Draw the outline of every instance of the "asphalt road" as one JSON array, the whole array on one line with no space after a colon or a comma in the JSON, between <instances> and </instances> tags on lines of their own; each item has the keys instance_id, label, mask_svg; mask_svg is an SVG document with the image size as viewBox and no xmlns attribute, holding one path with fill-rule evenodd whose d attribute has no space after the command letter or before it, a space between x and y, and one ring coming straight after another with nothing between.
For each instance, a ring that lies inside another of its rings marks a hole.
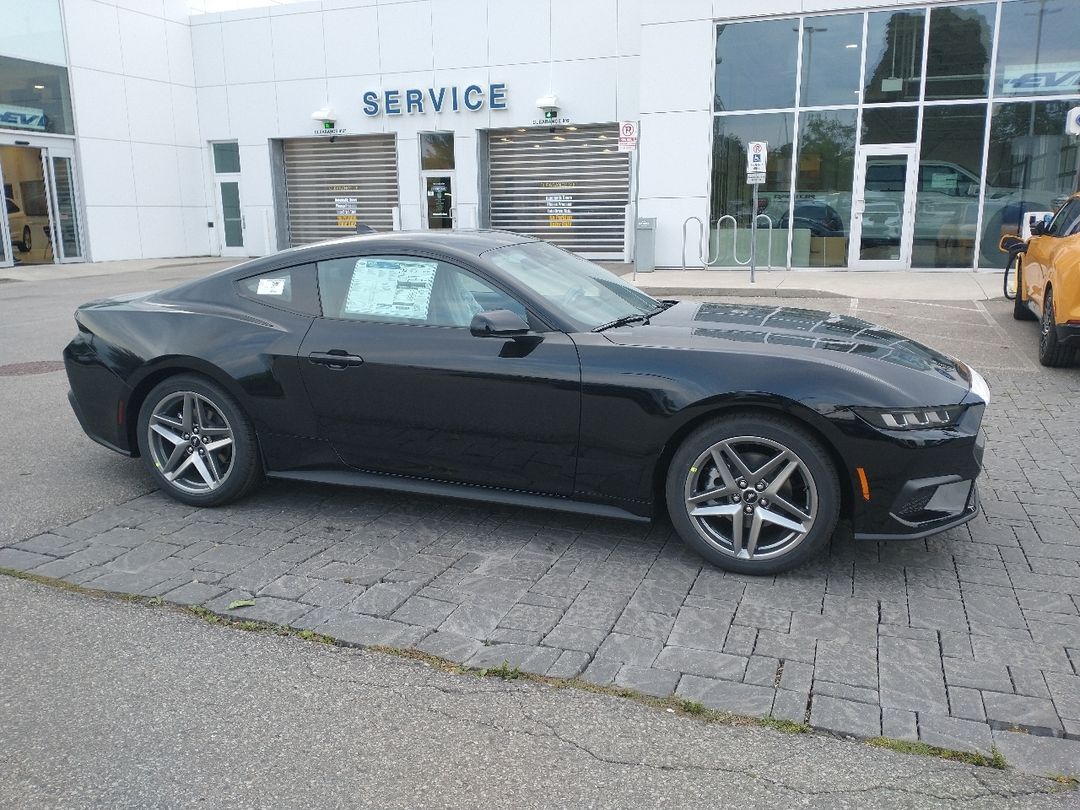
<instances>
[{"instance_id":1,"label":"asphalt road","mask_svg":"<svg viewBox=\"0 0 1080 810\"><path fill-rule=\"evenodd\" d=\"M710 724L616 698L522 682L446 674L423 665L380 654L213 626L172 610L71 593L0 577L0 806L15 808L72 807L506 807L576 807L1065 808L1077 797L1049 780L891 752L816 735L793 735L762 728Z\"/></svg>"}]
</instances>

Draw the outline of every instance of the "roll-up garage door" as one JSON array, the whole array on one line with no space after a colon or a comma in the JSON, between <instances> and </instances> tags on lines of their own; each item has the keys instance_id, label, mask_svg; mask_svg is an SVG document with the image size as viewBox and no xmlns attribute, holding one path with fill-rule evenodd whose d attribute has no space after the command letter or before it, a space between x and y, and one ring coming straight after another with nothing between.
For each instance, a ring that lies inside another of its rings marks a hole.
<instances>
[{"instance_id":1,"label":"roll-up garage door","mask_svg":"<svg viewBox=\"0 0 1080 810\"><path fill-rule=\"evenodd\" d=\"M568 126L488 131L488 222L492 228L511 231L541 238L572 251L596 258L619 259L623 257L625 210L629 197L629 154L617 151L618 127L613 124L597 126Z\"/></svg>"},{"instance_id":2,"label":"roll-up garage door","mask_svg":"<svg viewBox=\"0 0 1080 810\"><path fill-rule=\"evenodd\" d=\"M358 137L318 138L287 139L283 143L283 148L290 241L293 246L350 235L355 232L358 222L379 230L392 230L392 209L399 204L395 137L390 134Z\"/></svg>"}]
</instances>

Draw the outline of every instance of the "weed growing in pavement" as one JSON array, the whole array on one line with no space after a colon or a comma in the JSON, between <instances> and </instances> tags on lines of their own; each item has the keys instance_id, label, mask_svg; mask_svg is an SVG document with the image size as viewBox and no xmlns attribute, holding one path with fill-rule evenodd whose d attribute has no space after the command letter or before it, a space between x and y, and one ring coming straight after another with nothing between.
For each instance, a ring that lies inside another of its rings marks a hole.
<instances>
[{"instance_id":1,"label":"weed growing in pavement","mask_svg":"<svg viewBox=\"0 0 1080 810\"><path fill-rule=\"evenodd\" d=\"M902 753L926 756L932 756L973 765L993 768L1003 770L1007 767L1007 762L996 746L991 746L990 756L977 752L969 752L943 748L916 741L899 740L885 737L875 737L867 740L868 744Z\"/></svg>"},{"instance_id":2,"label":"weed growing in pavement","mask_svg":"<svg viewBox=\"0 0 1080 810\"><path fill-rule=\"evenodd\" d=\"M525 673L517 666L512 666L505 660L497 667L478 669L474 673L480 677L496 677L505 680L516 680L525 677Z\"/></svg>"}]
</instances>

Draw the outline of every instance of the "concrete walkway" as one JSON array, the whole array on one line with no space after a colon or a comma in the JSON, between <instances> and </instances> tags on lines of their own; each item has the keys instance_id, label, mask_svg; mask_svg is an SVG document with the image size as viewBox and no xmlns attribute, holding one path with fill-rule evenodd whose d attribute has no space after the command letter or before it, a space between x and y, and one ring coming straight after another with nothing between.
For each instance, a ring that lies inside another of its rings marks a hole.
<instances>
[{"instance_id":1,"label":"concrete walkway","mask_svg":"<svg viewBox=\"0 0 1080 810\"><path fill-rule=\"evenodd\" d=\"M986 300L1001 297L1002 274L995 272L945 271L898 271L892 272L759 270L752 285L747 269L687 270L664 269L648 273L634 273L632 263L600 262L602 266L631 281L648 293L661 296L734 296L807 298L822 297L867 298L901 300ZM203 257L115 261L58 265L42 265L0 269L0 281L62 280L120 274L205 268L207 274L246 260L241 258Z\"/></svg>"}]
</instances>

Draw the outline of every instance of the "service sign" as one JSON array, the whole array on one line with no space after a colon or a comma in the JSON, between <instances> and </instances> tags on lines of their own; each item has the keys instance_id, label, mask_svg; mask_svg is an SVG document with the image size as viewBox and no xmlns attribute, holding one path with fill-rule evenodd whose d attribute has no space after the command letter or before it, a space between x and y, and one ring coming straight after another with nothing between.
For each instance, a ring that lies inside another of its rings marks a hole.
<instances>
[{"instance_id":1,"label":"service sign","mask_svg":"<svg viewBox=\"0 0 1080 810\"><path fill-rule=\"evenodd\" d=\"M47 117L43 110L5 104L0 104L0 128L12 128L45 131L47 123Z\"/></svg>"},{"instance_id":2,"label":"service sign","mask_svg":"<svg viewBox=\"0 0 1080 810\"><path fill-rule=\"evenodd\" d=\"M487 107L494 111L507 109L507 87L505 83L490 83L485 86L471 84L464 87L454 86L367 91L362 94L362 109L365 116L374 117L384 113L388 115L417 114L466 111L475 112Z\"/></svg>"}]
</instances>

